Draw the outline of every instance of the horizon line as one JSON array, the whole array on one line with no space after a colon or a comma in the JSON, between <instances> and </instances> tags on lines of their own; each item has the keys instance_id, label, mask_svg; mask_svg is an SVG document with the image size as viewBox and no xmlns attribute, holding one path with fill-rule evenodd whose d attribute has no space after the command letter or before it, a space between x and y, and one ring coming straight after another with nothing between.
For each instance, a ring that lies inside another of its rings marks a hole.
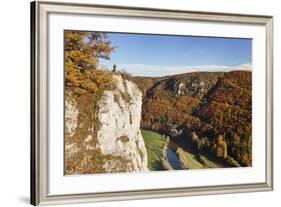
<instances>
[{"instance_id":1,"label":"horizon line","mask_svg":"<svg viewBox=\"0 0 281 207\"><path fill-rule=\"evenodd\" d=\"M157 65L135 64L116 64L117 66L117 71L126 72L133 76L146 77L162 77L180 74L196 72L221 72L242 71L252 71L252 64L250 63L245 63L238 65L234 66L218 65L185 65L163 66ZM106 65L99 65L99 69L103 69L110 70L112 66Z\"/></svg>"}]
</instances>

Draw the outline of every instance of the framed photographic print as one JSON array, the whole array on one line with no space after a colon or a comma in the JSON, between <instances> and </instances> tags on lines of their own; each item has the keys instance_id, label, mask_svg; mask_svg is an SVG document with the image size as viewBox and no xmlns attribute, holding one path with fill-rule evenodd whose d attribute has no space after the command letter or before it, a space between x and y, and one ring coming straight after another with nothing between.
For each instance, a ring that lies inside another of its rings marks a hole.
<instances>
[{"instance_id":1,"label":"framed photographic print","mask_svg":"<svg viewBox=\"0 0 281 207\"><path fill-rule=\"evenodd\" d=\"M31 3L31 201L32 205L47 204L73 203L183 196L241 192L266 191L273 189L273 62L273 17L254 15L217 13L177 10L165 10L153 8L140 8L37 1Z\"/></svg>"}]
</instances>

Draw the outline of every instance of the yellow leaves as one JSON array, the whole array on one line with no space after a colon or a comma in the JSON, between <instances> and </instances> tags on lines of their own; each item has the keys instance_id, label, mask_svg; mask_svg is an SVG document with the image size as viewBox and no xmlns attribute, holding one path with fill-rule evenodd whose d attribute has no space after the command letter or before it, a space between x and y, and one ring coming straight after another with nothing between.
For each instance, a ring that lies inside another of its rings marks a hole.
<instances>
[{"instance_id":1,"label":"yellow leaves","mask_svg":"<svg viewBox=\"0 0 281 207\"><path fill-rule=\"evenodd\" d=\"M67 86L78 87L87 91L91 93L95 93L103 91L110 88L112 84L112 76L111 72L103 71L91 70L87 70L83 72L81 72L78 70L72 67L68 67L68 71L67 69L65 75L66 84Z\"/></svg>"},{"instance_id":2,"label":"yellow leaves","mask_svg":"<svg viewBox=\"0 0 281 207\"><path fill-rule=\"evenodd\" d=\"M97 32L88 32L66 31L65 34L65 82L67 86L79 87L90 92L95 92L103 89L110 86L111 82L111 78L106 72L98 71L96 69L100 58L109 59L113 48L111 45L111 42L106 39L107 37L105 33Z\"/></svg>"},{"instance_id":3,"label":"yellow leaves","mask_svg":"<svg viewBox=\"0 0 281 207\"><path fill-rule=\"evenodd\" d=\"M96 83L88 81L85 81L81 83L80 86L82 88L87 90L91 92L94 92L98 90Z\"/></svg>"}]
</instances>

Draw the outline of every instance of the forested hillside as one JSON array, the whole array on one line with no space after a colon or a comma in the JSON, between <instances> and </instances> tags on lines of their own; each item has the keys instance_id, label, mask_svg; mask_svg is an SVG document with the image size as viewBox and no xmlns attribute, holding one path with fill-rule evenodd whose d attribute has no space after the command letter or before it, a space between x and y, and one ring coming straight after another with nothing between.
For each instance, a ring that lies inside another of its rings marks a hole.
<instances>
[{"instance_id":1,"label":"forested hillside","mask_svg":"<svg viewBox=\"0 0 281 207\"><path fill-rule=\"evenodd\" d=\"M251 166L252 122L251 72L247 71L234 71L232 72L199 72L182 74L155 79L154 77L154 84L145 90L145 95L143 99L141 127L166 134L173 138L185 139L190 143L193 134L196 138L196 142L203 149L209 151L218 157L231 158L235 159L243 166ZM143 82L148 80L152 80L152 78L143 78ZM135 83L141 82L139 77Z\"/></svg>"}]
</instances>

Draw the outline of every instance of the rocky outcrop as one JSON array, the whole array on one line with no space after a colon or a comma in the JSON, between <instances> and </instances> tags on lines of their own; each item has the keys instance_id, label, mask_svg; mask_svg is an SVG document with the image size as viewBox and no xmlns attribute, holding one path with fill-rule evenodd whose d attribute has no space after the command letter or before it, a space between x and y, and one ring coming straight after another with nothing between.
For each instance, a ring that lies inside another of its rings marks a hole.
<instances>
[{"instance_id":1,"label":"rocky outcrop","mask_svg":"<svg viewBox=\"0 0 281 207\"><path fill-rule=\"evenodd\" d=\"M143 139L140 130L142 95L141 93L135 84L127 80L123 80L120 76L113 76L116 85L116 89L111 91L105 91L99 103L99 107L100 109L97 114L98 119L101 125L97 135L99 146L102 154L124 157L130 163L127 163L127 171L147 171L147 155ZM116 167L119 163L105 160L105 169L108 171L114 171Z\"/></svg>"},{"instance_id":2,"label":"rocky outcrop","mask_svg":"<svg viewBox=\"0 0 281 207\"><path fill-rule=\"evenodd\" d=\"M112 172L139 172L148 171L147 164L147 154L143 139L140 130L142 98L142 94L136 85L130 81L124 79L119 75L112 75L113 85L110 90L105 90L101 95L85 94L81 96L75 96L70 93L66 93L65 106L65 174L83 174Z\"/></svg>"}]
</instances>

